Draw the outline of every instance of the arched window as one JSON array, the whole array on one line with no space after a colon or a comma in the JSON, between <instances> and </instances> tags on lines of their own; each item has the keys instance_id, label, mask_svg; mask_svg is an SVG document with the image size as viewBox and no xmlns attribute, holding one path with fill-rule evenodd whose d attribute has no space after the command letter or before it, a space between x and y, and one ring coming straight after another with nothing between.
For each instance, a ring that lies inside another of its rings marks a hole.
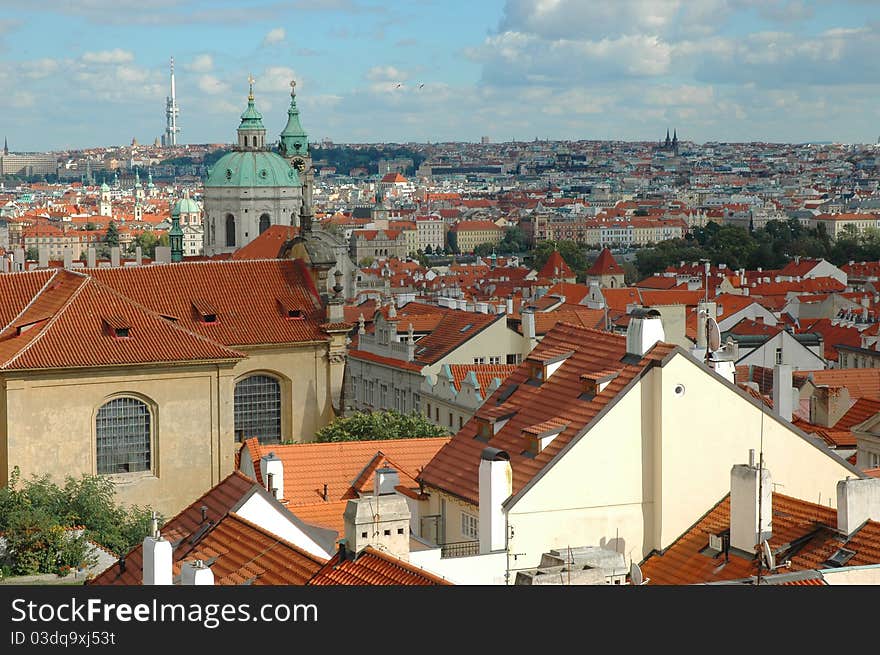
<instances>
[{"instance_id":1,"label":"arched window","mask_svg":"<svg viewBox=\"0 0 880 655\"><path fill-rule=\"evenodd\" d=\"M121 397L112 399L100 407L96 419L97 474L115 474L151 470L152 459L151 454L152 449L151 436L152 424L150 410L144 402L132 397Z\"/></svg>"},{"instance_id":2,"label":"arched window","mask_svg":"<svg viewBox=\"0 0 880 655\"><path fill-rule=\"evenodd\" d=\"M267 213L263 213L260 217L259 222L259 233L261 234L270 227L270 218Z\"/></svg>"},{"instance_id":3,"label":"arched window","mask_svg":"<svg viewBox=\"0 0 880 655\"><path fill-rule=\"evenodd\" d=\"M261 443L281 443L281 388L278 380L265 374L255 374L240 381L235 385L234 396L234 419L236 440L241 441L248 438L257 437Z\"/></svg>"},{"instance_id":4,"label":"arched window","mask_svg":"<svg viewBox=\"0 0 880 655\"><path fill-rule=\"evenodd\" d=\"M226 216L226 247L234 247L236 244L236 235L235 218L231 213Z\"/></svg>"}]
</instances>

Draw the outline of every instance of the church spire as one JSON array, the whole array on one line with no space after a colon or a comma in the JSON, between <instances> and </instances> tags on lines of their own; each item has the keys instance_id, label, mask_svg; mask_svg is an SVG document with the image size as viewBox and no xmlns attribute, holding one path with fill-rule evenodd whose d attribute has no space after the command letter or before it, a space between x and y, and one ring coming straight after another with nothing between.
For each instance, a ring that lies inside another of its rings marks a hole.
<instances>
[{"instance_id":1,"label":"church spire","mask_svg":"<svg viewBox=\"0 0 880 655\"><path fill-rule=\"evenodd\" d=\"M254 86L255 78L250 74L248 78L249 84L248 104L247 107L241 116L241 122L237 131L238 137L238 145L239 149L248 150L261 150L265 148L265 138L266 130L262 122L262 115L255 109L254 94Z\"/></svg>"},{"instance_id":2,"label":"church spire","mask_svg":"<svg viewBox=\"0 0 880 655\"><path fill-rule=\"evenodd\" d=\"M300 120L298 108L296 102L296 81L292 80L290 83L291 90L290 94L291 98L290 106L288 110L288 120L286 125L280 134L280 148L282 156L289 158L298 155L304 157L307 155L308 147L308 139Z\"/></svg>"},{"instance_id":3,"label":"church spire","mask_svg":"<svg viewBox=\"0 0 880 655\"><path fill-rule=\"evenodd\" d=\"M4 137L4 147L3 152L4 156L9 154L8 145L8 141L6 137Z\"/></svg>"},{"instance_id":4,"label":"church spire","mask_svg":"<svg viewBox=\"0 0 880 655\"><path fill-rule=\"evenodd\" d=\"M171 251L171 262L181 262L183 259L183 232L180 223L180 200L175 205L171 212L172 226L169 232L169 243Z\"/></svg>"}]
</instances>

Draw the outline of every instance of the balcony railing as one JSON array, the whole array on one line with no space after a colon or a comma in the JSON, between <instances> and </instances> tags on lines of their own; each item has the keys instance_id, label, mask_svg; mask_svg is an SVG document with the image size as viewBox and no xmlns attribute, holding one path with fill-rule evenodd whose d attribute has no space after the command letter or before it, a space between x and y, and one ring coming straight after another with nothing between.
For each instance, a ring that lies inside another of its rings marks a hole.
<instances>
[{"instance_id":1,"label":"balcony railing","mask_svg":"<svg viewBox=\"0 0 880 655\"><path fill-rule=\"evenodd\" d=\"M479 554L479 541L468 541L466 542L460 542L448 543L441 546L441 558L452 558L472 556Z\"/></svg>"}]
</instances>

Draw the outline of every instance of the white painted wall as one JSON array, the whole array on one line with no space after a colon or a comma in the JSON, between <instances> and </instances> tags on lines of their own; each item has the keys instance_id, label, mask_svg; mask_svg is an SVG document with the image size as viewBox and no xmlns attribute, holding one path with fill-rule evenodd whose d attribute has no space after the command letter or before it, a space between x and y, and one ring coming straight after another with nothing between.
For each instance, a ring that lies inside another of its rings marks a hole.
<instances>
[{"instance_id":1,"label":"white painted wall","mask_svg":"<svg viewBox=\"0 0 880 655\"><path fill-rule=\"evenodd\" d=\"M459 585L504 585L507 562L507 556L505 552L457 558L440 558L440 548L410 552L409 562L449 581ZM515 577L515 572L511 572L511 585ZM512 557L510 567L514 566ZM515 566L520 568L518 561Z\"/></svg>"},{"instance_id":2,"label":"white painted wall","mask_svg":"<svg viewBox=\"0 0 880 655\"><path fill-rule=\"evenodd\" d=\"M236 513L266 530L290 542L308 552L322 558L329 559L334 553L326 551L299 528L281 511L280 505L273 505L259 494L255 492Z\"/></svg>"}]
</instances>

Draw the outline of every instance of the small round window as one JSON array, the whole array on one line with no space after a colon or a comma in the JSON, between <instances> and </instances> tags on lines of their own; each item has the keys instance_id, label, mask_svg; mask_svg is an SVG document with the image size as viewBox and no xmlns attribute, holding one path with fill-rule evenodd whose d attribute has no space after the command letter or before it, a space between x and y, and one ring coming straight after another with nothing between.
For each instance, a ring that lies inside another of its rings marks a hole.
<instances>
[{"instance_id":1,"label":"small round window","mask_svg":"<svg viewBox=\"0 0 880 655\"><path fill-rule=\"evenodd\" d=\"M268 177L268 171L265 169L261 169L259 172L259 176L264 179Z\"/></svg>"},{"instance_id":2,"label":"small round window","mask_svg":"<svg viewBox=\"0 0 880 655\"><path fill-rule=\"evenodd\" d=\"M227 168L225 172L225 176L227 180L231 180L233 173L233 172L231 169Z\"/></svg>"},{"instance_id":3,"label":"small round window","mask_svg":"<svg viewBox=\"0 0 880 655\"><path fill-rule=\"evenodd\" d=\"M674 394L679 397L680 397L684 395L686 390L684 385L682 384L677 384L674 388Z\"/></svg>"}]
</instances>

